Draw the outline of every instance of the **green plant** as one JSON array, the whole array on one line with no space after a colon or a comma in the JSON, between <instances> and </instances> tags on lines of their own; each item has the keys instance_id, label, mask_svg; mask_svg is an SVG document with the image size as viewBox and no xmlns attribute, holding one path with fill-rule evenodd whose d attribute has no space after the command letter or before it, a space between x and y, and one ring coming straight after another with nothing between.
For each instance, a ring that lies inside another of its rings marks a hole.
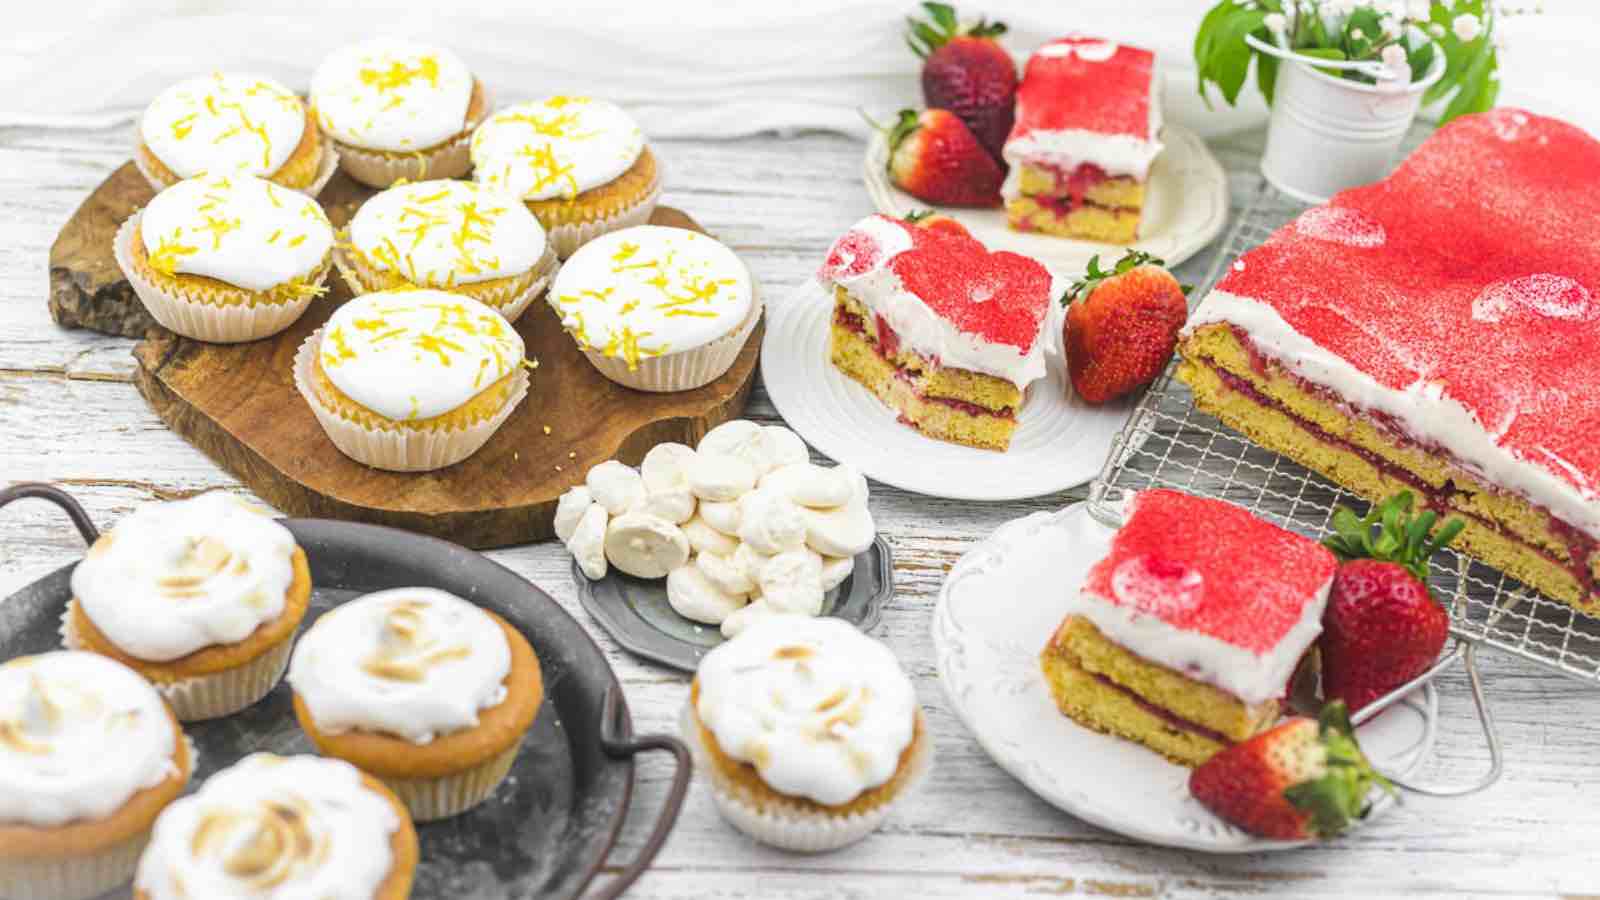
<instances>
[{"instance_id":1,"label":"green plant","mask_svg":"<svg viewBox=\"0 0 1600 900\"><path fill-rule=\"evenodd\" d=\"M1427 105L1451 97L1441 120L1492 108L1499 90L1496 26L1499 16L1532 10L1495 9L1488 0L1221 0L1204 17L1196 34L1194 49L1200 95L1210 104L1207 85L1214 85L1229 105L1235 104L1254 60L1257 84L1268 104L1272 102L1280 60L1249 46L1247 35L1309 58L1362 64L1350 69L1319 69L1332 75L1364 83L1409 83L1423 78L1435 63L1435 53L1444 53L1445 72L1423 95Z\"/></svg>"}]
</instances>

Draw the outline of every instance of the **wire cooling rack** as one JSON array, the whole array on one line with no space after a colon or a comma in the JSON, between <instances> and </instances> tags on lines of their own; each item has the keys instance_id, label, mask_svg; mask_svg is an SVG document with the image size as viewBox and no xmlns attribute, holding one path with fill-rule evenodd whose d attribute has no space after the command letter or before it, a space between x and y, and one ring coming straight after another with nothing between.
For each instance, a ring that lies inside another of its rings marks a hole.
<instances>
[{"instance_id":1,"label":"wire cooling rack","mask_svg":"<svg viewBox=\"0 0 1600 900\"><path fill-rule=\"evenodd\" d=\"M1330 534L1333 509L1340 504L1364 514L1369 503L1281 455L1263 449L1194 406L1189 388L1174 378L1175 361L1149 389L1114 443L1103 470L1089 490L1090 511L1113 522L1121 502L1132 492L1164 486L1236 503L1284 527L1318 539ZM1600 620L1580 613L1568 605L1546 598L1498 570L1447 549L1434 556L1430 583L1451 613L1451 630L1458 638L1502 650L1576 679L1600 683ZM1196 297L1202 297L1227 265L1307 207L1265 185L1230 233Z\"/></svg>"}]
</instances>

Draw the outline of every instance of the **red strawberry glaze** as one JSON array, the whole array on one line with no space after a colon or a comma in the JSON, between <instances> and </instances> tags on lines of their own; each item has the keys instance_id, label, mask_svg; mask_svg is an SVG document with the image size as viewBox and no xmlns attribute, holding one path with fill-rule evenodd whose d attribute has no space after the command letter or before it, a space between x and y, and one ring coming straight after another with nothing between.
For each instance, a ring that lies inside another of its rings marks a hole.
<instances>
[{"instance_id":1,"label":"red strawberry glaze","mask_svg":"<svg viewBox=\"0 0 1600 900\"><path fill-rule=\"evenodd\" d=\"M1458 119L1437 132L1384 181L1341 193L1326 206L1311 210L1242 257L1216 289L1268 303L1298 332L1391 389L1429 381L1467 408L1498 444L1592 496L1600 484L1600 320L1600 192L1593 183L1600 166L1600 143L1572 125L1505 107Z\"/></svg>"},{"instance_id":2,"label":"red strawberry glaze","mask_svg":"<svg viewBox=\"0 0 1600 900\"><path fill-rule=\"evenodd\" d=\"M1035 344L1049 307L1052 282L1048 270L1031 258L1005 251L991 253L971 235L943 229L927 229L881 215L872 217L906 232L912 246L884 261L884 249L871 231L858 226L836 240L818 274L825 283L856 276L886 265L898 276L905 288L934 312L959 330L991 343L1009 345L1025 352Z\"/></svg>"},{"instance_id":3,"label":"red strawberry glaze","mask_svg":"<svg viewBox=\"0 0 1600 900\"><path fill-rule=\"evenodd\" d=\"M1156 137L1150 133L1150 108L1154 63L1153 52L1123 44L1114 46L1100 39L1074 34L1042 46L1029 59L1016 99L1016 120L1009 138L1015 139L1036 131L1080 130L1152 140ZM1111 45L1116 47L1109 57L1100 59Z\"/></svg>"},{"instance_id":4,"label":"red strawberry glaze","mask_svg":"<svg viewBox=\"0 0 1600 900\"><path fill-rule=\"evenodd\" d=\"M1129 606L1179 629L1200 633L1260 656L1271 653L1301 620L1308 604L1315 602L1338 566L1333 554L1318 543L1268 523L1240 507L1171 490L1149 490L1136 495L1128 519L1115 536L1109 553L1090 569L1082 589L1118 606Z\"/></svg>"}]
</instances>

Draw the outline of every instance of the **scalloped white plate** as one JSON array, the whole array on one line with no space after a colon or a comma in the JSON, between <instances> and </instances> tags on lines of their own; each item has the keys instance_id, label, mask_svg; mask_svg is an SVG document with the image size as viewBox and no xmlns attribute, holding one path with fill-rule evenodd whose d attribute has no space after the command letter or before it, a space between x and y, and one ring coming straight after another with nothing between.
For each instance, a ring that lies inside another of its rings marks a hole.
<instances>
[{"instance_id":1,"label":"scalloped white plate","mask_svg":"<svg viewBox=\"0 0 1600 900\"><path fill-rule=\"evenodd\" d=\"M960 560L947 575L931 624L941 684L960 718L995 762L1048 802L1092 824L1148 843L1223 853L1286 849L1301 843L1258 839L1216 818L1188 794L1188 770L1136 744L1088 730L1058 712L1039 669L1038 654L1064 615L1064 601L1075 592L1088 568L1107 551L1112 531L1091 518L1081 502L1056 512L1041 512L1007 523ZM1416 768L1431 750L1436 734L1437 696L1431 684L1359 728L1358 737L1372 762L1382 771L1402 777ZM1383 814L1394 804L1387 796L1376 804L1372 817Z\"/></svg>"},{"instance_id":2,"label":"scalloped white plate","mask_svg":"<svg viewBox=\"0 0 1600 900\"><path fill-rule=\"evenodd\" d=\"M817 449L840 463L849 463L873 479L923 495L965 500L998 501L1037 497L1082 484L1098 474L1114 440L1134 408L1136 396L1098 407L1085 404L1068 387L1068 378L1053 336L1059 333L1059 316L1054 311L1046 326L1047 376L1029 386L1019 413L1019 424L1008 451L983 450L935 440L898 421L897 413L830 364L828 344L834 301L817 282L808 281L776 304L770 304L760 368L769 395L786 423Z\"/></svg>"},{"instance_id":3,"label":"scalloped white plate","mask_svg":"<svg viewBox=\"0 0 1600 900\"><path fill-rule=\"evenodd\" d=\"M1229 200L1227 180L1223 168L1198 135L1178 124L1167 122L1161 134L1165 147L1152 166L1140 239L1131 246L1150 253L1174 267L1202 249L1220 233L1228 218ZM862 172L867 191L878 211L899 218L912 211L933 208L958 220L991 250L1008 250L1031 256L1060 276L1075 277L1086 268L1089 257L1099 254L1112 261L1121 256L1124 246L1014 231L1008 227L1003 209L936 207L896 188L887 177L888 146L884 135L877 132L868 143Z\"/></svg>"}]
</instances>

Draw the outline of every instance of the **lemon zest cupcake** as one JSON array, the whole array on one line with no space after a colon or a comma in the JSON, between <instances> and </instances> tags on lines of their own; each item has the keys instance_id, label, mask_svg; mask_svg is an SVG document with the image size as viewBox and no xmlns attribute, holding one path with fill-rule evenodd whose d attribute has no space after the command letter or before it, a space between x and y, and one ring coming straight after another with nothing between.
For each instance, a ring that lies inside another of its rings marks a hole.
<instances>
[{"instance_id":1,"label":"lemon zest cupcake","mask_svg":"<svg viewBox=\"0 0 1600 900\"><path fill-rule=\"evenodd\" d=\"M90 653L56 652L18 658L0 665L0 883L12 900L77 900L98 895L128 880L159 813L178 797L192 775L193 753L170 709L144 679L123 665Z\"/></svg>"},{"instance_id":2,"label":"lemon zest cupcake","mask_svg":"<svg viewBox=\"0 0 1600 900\"><path fill-rule=\"evenodd\" d=\"M545 226L558 255L565 259L584 243L603 233L647 222L661 193L658 166L637 124L617 105L587 97L559 95L502 109L491 116L473 133L470 150L475 180L498 187L522 199Z\"/></svg>"},{"instance_id":3,"label":"lemon zest cupcake","mask_svg":"<svg viewBox=\"0 0 1600 900\"><path fill-rule=\"evenodd\" d=\"M157 192L187 178L202 174L248 174L315 195L330 177L338 157L322 143L314 112L291 91L271 78L218 72L181 81L156 96L141 118L135 161Z\"/></svg>"},{"instance_id":4,"label":"lemon zest cupcake","mask_svg":"<svg viewBox=\"0 0 1600 900\"><path fill-rule=\"evenodd\" d=\"M559 263L538 220L513 197L475 182L442 180L410 183L389 188L366 201L348 223L345 242L335 252L335 261L354 294L401 288L430 287L471 297L499 311L509 321L515 321L545 287Z\"/></svg>"},{"instance_id":5,"label":"lemon zest cupcake","mask_svg":"<svg viewBox=\"0 0 1600 900\"><path fill-rule=\"evenodd\" d=\"M501 618L445 591L427 588L401 588L365 595L322 616L299 642L289 674L297 720L320 752L346 760L381 779L403 800L417 822L453 816L483 802L504 779L543 699L539 661L524 636Z\"/></svg>"},{"instance_id":6,"label":"lemon zest cupcake","mask_svg":"<svg viewBox=\"0 0 1600 900\"><path fill-rule=\"evenodd\" d=\"M133 893L135 900L236 900L285 896L402 900L409 896L419 858L418 837L403 805L379 782L345 762L311 756L282 757L257 752L209 778L196 793L171 805L157 820L151 842L138 864Z\"/></svg>"},{"instance_id":7,"label":"lemon zest cupcake","mask_svg":"<svg viewBox=\"0 0 1600 900\"><path fill-rule=\"evenodd\" d=\"M472 131L484 120L490 108L487 91L458 56L447 49L406 40L375 38L334 51L312 76L310 97L322 128L338 148L343 167L356 180L373 187L387 187L403 180L453 178L465 175L471 167L469 144Z\"/></svg>"}]
</instances>

